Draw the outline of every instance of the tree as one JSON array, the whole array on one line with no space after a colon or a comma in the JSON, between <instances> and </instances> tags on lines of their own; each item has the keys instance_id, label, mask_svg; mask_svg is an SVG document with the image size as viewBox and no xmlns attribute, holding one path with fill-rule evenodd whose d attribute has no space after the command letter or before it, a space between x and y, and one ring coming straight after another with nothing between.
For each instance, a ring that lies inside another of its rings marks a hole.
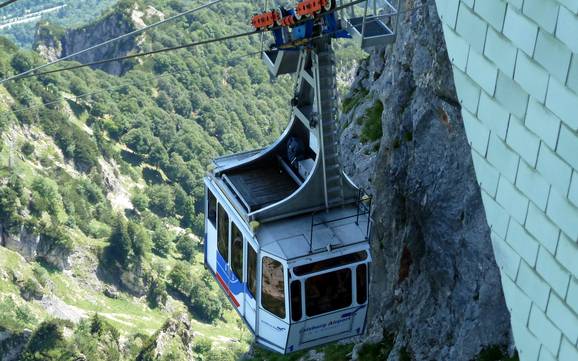
<instances>
[{"instance_id":1,"label":"tree","mask_svg":"<svg viewBox=\"0 0 578 361\"><path fill-rule=\"evenodd\" d=\"M149 201L150 201L146 193L145 193L140 190L137 190L132 194L131 201L133 205L138 211L143 212L149 207Z\"/></svg>"},{"instance_id":2,"label":"tree","mask_svg":"<svg viewBox=\"0 0 578 361\"><path fill-rule=\"evenodd\" d=\"M148 196L150 200L149 209L155 213L160 216L173 216L175 213L175 199L172 188L167 185L154 185L148 188Z\"/></svg>"},{"instance_id":3,"label":"tree","mask_svg":"<svg viewBox=\"0 0 578 361\"><path fill-rule=\"evenodd\" d=\"M27 141L21 146L21 150L24 155L28 157L29 156L34 153L35 149L34 145L31 143Z\"/></svg>"},{"instance_id":4,"label":"tree","mask_svg":"<svg viewBox=\"0 0 578 361\"><path fill-rule=\"evenodd\" d=\"M121 264L125 266L128 262L130 254L131 256L132 247L128 229L127 223L122 216L119 215L118 214L111 234L109 238L109 245L107 250L110 257Z\"/></svg>"},{"instance_id":5,"label":"tree","mask_svg":"<svg viewBox=\"0 0 578 361\"><path fill-rule=\"evenodd\" d=\"M188 263L184 262L179 262L175 264L175 265L170 273L169 272L168 278L170 285L175 289L185 295L189 295L194 281L194 277L191 271L191 267Z\"/></svg>"},{"instance_id":6,"label":"tree","mask_svg":"<svg viewBox=\"0 0 578 361\"><path fill-rule=\"evenodd\" d=\"M156 137L154 140L149 152L148 157L148 161L152 164L158 167L168 162L169 157L167 152L161 143Z\"/></svg>"},{"instance_id":7,"label":"tree","mask_svg":"<svg viewBox=\"0 0 578 361\"><path fill-rule=\"evenodd\" d=\"M153 243L153 251L160 256L164 257L168 255L170 252L173 240L173 238L169 231L162 225L160 225L155 228L152 239Z\"/></svg>"},{"instance_id":8,"label":"tree","mask_svg":"<svg viewBox=\"0 0 578 361\"><path fill-rule=\"evenodd\" d=\"M147 296L147 300L151 308L157 308L165 305L168 299L168 295L165 282L157 278L153 278L151 282Z\"/></svg>"},{"instance_id":9,"label":"tree","mask_svg":"<svg viewBox=\"0 0 578 361\"><path fill-rule=\"evenodd\" d=\"M189 262L193 263L195 254L195 244L190 235L185 233L178 237L177 244L176 242L176 247L183 259Z\"/></svg>"},{"instance_id":10,"label":"tree","mask_svg":"<svg viewBox=\"0 0 578 361\"><path fill-rule=\"evenodd\" d=\"M132 222L128 222L128 232L131 240L132 252L136 262L140 262L146 255L146 254L150 252L152 247L152 243L150 235L146 229L142 226Z\"/></svg>"}]
</instances>

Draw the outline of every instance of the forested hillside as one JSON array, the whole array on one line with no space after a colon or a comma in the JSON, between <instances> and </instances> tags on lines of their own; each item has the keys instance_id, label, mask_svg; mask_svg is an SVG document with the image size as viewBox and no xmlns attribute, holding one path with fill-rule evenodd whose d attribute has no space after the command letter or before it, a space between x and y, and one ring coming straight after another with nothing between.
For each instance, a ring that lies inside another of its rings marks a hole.
<instances>
[{"instance_id":1,"label":"forested hillside","mask_svg":"<svg viewBox=\"0 0 578 361\"><path fill-rule=\"evenodd\" d=\"M202 266L201 242L203 215L203 176L212 157L267 145L285 128L293 85L291 78L272 79L258 57L250 55L261 48L258 35L222 43L134 60L128 73L120 77L87 68L9 82L0 87L0 334L0 356L9 361L20 355L22 360L187 360L204 356L211 360L229 360L247 351L249 335ZM140 51L153 50L236 33L250 29L247 20L256 10L255 3L231 1L155 29L139 40ZM127 23L137 18L148 24L199 5L203 1L125 0L111 8L97 21L106 21L114 14ZM0 38L0 79L21 72L45 62L39 53L24 49L5 38ZM349 70L359 54L350 45L340 45L340 68ZM84 1L77 10L82 12L98 3L89 14L99 14L105 2ZM65 21L58 25L43 25L63 33L71 22ZM86 31L86 42L108 40ZM24 0L22 6L36 5Z\"/></svg>"}]
</instances>

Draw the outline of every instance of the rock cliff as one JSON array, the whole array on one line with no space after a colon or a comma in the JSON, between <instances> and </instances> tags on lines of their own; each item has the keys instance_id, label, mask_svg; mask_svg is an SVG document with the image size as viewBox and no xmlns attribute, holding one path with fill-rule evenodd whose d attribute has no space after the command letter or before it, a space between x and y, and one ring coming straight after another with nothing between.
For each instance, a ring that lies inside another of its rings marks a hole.
<instances>
[{"instance_id":1,"label":"rock cliff","mask_svg":"<svg viewBox=\"0 0 578 361\"><path fill-rule=\"evenodd\" d=\"M55 25L47 23L41 23L37 28L34 45L34 49L50 61L67 56L108 40L115 38L146 26L145 20L153 19L157 20L164 18L163 14L151 7L142 10L135 4L132 8L124 9L117 9L101 19L82 28L65 30ZM73 60L86 64L99 60L120 57L139 50L143 40L142 36L134 36L98 48L75 57ZM114 75L122 75L132 68L133 64L129 61L115 62L93 66L94 69L99 69Z\"/></svg>"},{"instance_id":2,"label":"rock cliff","mask_svg":"<svg viewBox=\"0 0 578 361\"><path fill-rule=\"evenodd\" d=\"M4 247L13 251L17 252L21 255L28 261L40 260L60 270L68 269L70 265L69 258L71 254L71 250L54 243L46 237L28 229L26 225L21 225L16 232L5 229L0 222L0 246Z\"/></svg>"},{"instance_id":3,"label":"rock cliff","mask_svg":"<svg viewBox=\"0 0 578 361\"><path fill-rule=\"evenodd\" d=\"M376 342L386 335L393 337L395 346L388 360L395 360L408 353L414 360L472 360L484 349L496 346L506 352L511 348L509 317L501 290L499 272L494 259L490 238L463 124L441 26L434 3L430 1L407 0L403 2L398 38L395 44L384 50L376 51L360 66L350 94L344 101L345 114L342 118L342 162L348 165L347 172L374 195L373 257L371 311L368 341ZM361 139L378 101L384 106L377 115L382 136L374 142Z\"/></svg>"}]
</instances>

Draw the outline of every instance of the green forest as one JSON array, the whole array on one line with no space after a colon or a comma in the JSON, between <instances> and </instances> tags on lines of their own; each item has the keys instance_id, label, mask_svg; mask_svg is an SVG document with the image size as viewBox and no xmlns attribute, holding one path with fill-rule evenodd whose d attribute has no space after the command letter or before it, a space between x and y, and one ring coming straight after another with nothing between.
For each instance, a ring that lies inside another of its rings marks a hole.
<instances>
[{"instance_id":1,"label":"green forest","mask_svg":"<svg viewBox=\"0 0 578 361\"><path fill-rule=\"evenodd\" d=\"M185 360L189 351L207 360L232 360L247 351L250 338L217 286L202 266L203 202L204 191L202 179L212 158L229 153L262 147L273 141L287 125L293 86L292 77L272 78L259 58L251 54L262 48L259 35L133 60L132 69L121 78L88 68L8 82L0 87L0 220L5 235L29 234L39 237L44 253L31 262L23 263L12 253L0 252L0 264L5 264L6 277L0 277L0 329L19 335L25 329L35 329L23 352L23 360L74 360L82 354L89 360L103 357L107 360L161 360L152 356L155 337L183 311L191 315L208 336L195 340L192 352L181 343L172 346L167 360ZM141 46L144 51L158 49L248 31L247 21L256 10L255 3L234 1L190 15L147 33ZM0 78L5 78L46 62L36 53L18 46L28 42L14 27L7 38L0 38ZM130 16L131 11L153 6L167 16L184 11L203 2L199 1L164 0L126 1L107 9L96 22L117 11ZM27 301L41 298L50 293L86 312L80 324L54 319ZM73 264L74 278L62 272L62 260L79 254L94 261L94 269L86 270L84 265ZM348 69L360 55L350 43L339 44L340 66ZM104 285L111 285L122 292L96 292L82 284L96 273ZM228 336L241 341L224 347L214 340L224 325L230 325ZM88 1L67 10L77 22L88 19L74 16L97 2L102 7L105 2ZM129 337L130 352L122 352L120 337ZM85 296L76 297L67 291L71 284L82 285L75 292ZM134 316L129 322L108 315L113 313ZM72 26L78 23L63 21L50 27ZM98 300L97 305L85 303L88 294ZM27 1L20 6L26 7L47 2ZM144 18L150 24L159 18Z\"/></svg>"}]
</instances>

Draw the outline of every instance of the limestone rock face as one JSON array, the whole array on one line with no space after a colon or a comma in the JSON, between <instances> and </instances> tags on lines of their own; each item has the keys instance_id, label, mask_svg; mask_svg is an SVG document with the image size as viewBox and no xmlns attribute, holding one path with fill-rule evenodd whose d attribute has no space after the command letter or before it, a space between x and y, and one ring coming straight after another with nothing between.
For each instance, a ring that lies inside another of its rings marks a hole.
<instances>
[{"instance_id":1,"label":"limestone rock face","mask_svg":"<svg viewBox=\"0 0 578 361\"><path fill-rule=\"evenodd\" d=\"M193 342L195 337L190 318L185 314L179 314L166 321L166 322L156 334L152 336L147 345L141 352L136 359L137 361L152 360L164 360L168 357L175 357L176 354L181 357L180 359L194 360L199 359L193 350Z\"/></svg>"},{"instance_id":2,"label":"limestone rock face","mask_svg":"<svg viewBox=\"0 0 578 361\"><path fill-rule=\"evenodd\" d=\"M34 48L49 61L53 61L106 41L120 36L146 26L145 18L157 20L164 18L164 14L149 6L146 10L140 10L136 4L134 8L124 9L124 11L115 11L99 20L84 27L76 29L65 30L51 24L40 24L35 35ZM133 36L106 45L77 56L73 60L83 63L89 63L104 59L120 57L139 50L142 40L142 36ZM92 67L114 75L122 75L132 68L131 62L125 61L123 62L113 62Z\"/></svg>"},{"instance_id":3,"label":"limestone rock face","mask_svg":"<svg viewBox=\"0 0 578 361\"><path fill-rule=\"evenodd\" d=\"M352 178L373 193L375 206L372 248L374 260L372 267L369 341L377 341L387 334L395 335L395 347L388 360L398 360L401 350L407 351L415 360L472 360L485 348L496 345L509 348L511 344L509 317L503 297L499 273L494 257L487 223L463 125L441 27L434 2L402 1L404 7L397 42L386 50L374 51L359 69L350 94L362 98L341 120L345 129L342 136L342 160ZM381 116L383 135L375 144L363 144L357 140L362 128L359 121L377 100L382 101L384 110Z\"/></svg>"},{"instance_id":4,"label":"limestone rock face","mask_svg":"<svg viewBox=\"0 0 578 361\"><path fill-rule=\"evenodd\" d=\"M31 336L32 332L29 330L25 330L21 333L17 334L12 333L8 331L3 331L0 327L0 360L5 361L16 361L20 359L20 355Z\"/></svg>"},{"instance_id":5,"label":"limestone rock face","mask_svg":"<svg viewBox=\"0 0 578 361\"><path fill-rule=\"evenodd\" d=\"M17 232L9 231L3 227L0 222L0 245L6 248L19 253L28 261L32 261L40 259L61 270L68 269L70 266L69 256L70 258L70 251L51 245L50 242L45 242L43 237L31 231L22 224Z\"/></svg>"}]
</instances>

